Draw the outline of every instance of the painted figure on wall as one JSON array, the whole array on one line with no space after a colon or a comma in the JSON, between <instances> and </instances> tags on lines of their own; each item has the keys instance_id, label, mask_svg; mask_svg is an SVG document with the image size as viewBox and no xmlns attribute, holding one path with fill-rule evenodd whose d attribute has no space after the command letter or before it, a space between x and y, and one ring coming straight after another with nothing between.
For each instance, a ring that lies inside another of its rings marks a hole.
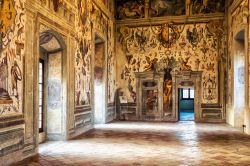
<instances>
[{"instance_id":1,"label":"painted figure on wall","mask_svg":"<svg viewBox=\"0 0 250 166\"><path fill-rule=\"evenodd\" d=\"M143 18L144 16L144 0L137 0L135 1L127 1L120 3L117 4L117 19L126 19Z\"/></svg>"},{"instance_id":2,"label":"painted figure on wall","mask_svg":"<svg viewBox=\"0 0 250 166\"><path fill-rule=\"evenodd\" d=\"M164 91L163 89L164 93L163 99L164 107L163 105L164 109L164 112L170 112L172 109L171 110L172 106L172 80L165 80L164 83Z\"/></svg>"},{"instance_id":3,"label":"painted figure on wall","mask_svg":"<svg viewBox=\"0 0 250 166\"><path fill-rule=\"evenodd\" d=\"M145 106L145 110L146 112L144 113L153 113L158 111L158 100L157 102L158 96L158 91L156 90L147 90L146 93Z\"/></svg>"},{"instance_id":4,"label":"painted figure on wall","mask_svg":"<svg viewBox=\"0 0 250 166\"><path fill-rule=\"evenodd\" d=\"M149 12L152 17L166 16L183 15L185 14L185 0L154 0L150 2L150 7Z\"/></svg>"},{"instance_id":5,"label":"painted figure on wall","mask_svg":"<svg viewBox=\"0 0 250 166\"><path fill-rule=\"evenodd\" d=\"M87 71L86 66L83 66L76 69L76 79L75 92L76 98L75 96L75 101L76 105L85 105L90 103L90 90L89 79L87 75Z\"/></svg>"},{"instance_id":6,"label":"painted figure on wall","mask_svg":"<svg viewBox=\"0 0 250 166\"><path fill-rule=\"evenodd\" d=\"M164 112L171 112L172 110L172 78L171 73L172 69L170 68L166 68L164 71L165 71L164 79L163 92L163 106ZM169 67L172 65L170 64L169 64ZM168 64L170 62L169 60Z\"/></svg>"},{"instance_id":7,"label":"painted figure on wall","mask_svg":"<svg viewBox=\"0 0 250 166\"><path fill-rule=\"evenodd\" d=\"M192 47L196 47L200 41L200 38L199 33L196 27L194 26L190 31L189 27L186 32L186 37L188 41L192 46Z\"/></svg>"},{"instance_id":8,"label":"painted figure on wall","mask_svg":"<svg viewBox=\"0 0 250 166\"><path fill-rule=\"evenodd\" d=\"M206 79L207 78L202 78L206 81L203 84L204 93L202 94L204 95L203 98L209 100L207 101L211 101L215 99L216 97L216 77L214 76L208 75L210 76Z\"/></svg>"},{"instance_id":9,"label":"painted figure on wall","mask_svg":"<svg viewBox=\"0 0 250 166\"><path fill-rule=\"evenodd\" d=\"M12 103L12 99L11 99L9 94L8 91L8 69L7 56L6 54L6 58L5 56L0 63L0 103Z\"/></svg>"},{"instance_id":10,"label":"painted figure on wall","mask_svg":"<svg viewBox=\"0 0 250 166\"><path fill-rule=\"evenodd\" d=\"M18 90L17 81L21 81L22 79L21 71L19 66L18 65L16 61L14 61L14 63L12 67L11 68L11 79L12 91L12 95L14 96L18 96Z\"/></svg>"},{"instance_id":11,"label":"painted figure on wall","mask_svg":"<svg viewBox=\"0 0 250 166\"><path fill-rule=\"evenodd\" d=\"M76 87L76 97L75 101L76 105L82 105L89 104L90 102L88 95L88 93L89 93L87 89L88 89L88 86L86 84L86 78L87 80L86 76L84 76L80 74L78 74L78 79Z\"/></svg>"},{"instance_id":12,"label":"painted figure on wall","mask_svg":"<svg viewBox=\"0 0 250 166\"><path fill-rule=\"evenodd\" d=\"M22 109L22 94L23 88L21 88L23 83L22 80L22 72L23 64L22 60L24 52L23 53L24 43L24 21L25 23L24 16L25 16L24 11L24 1L6 0L0 0L0 116L3 115L21 113Z\"/></svg>"},{"instance_id":13,"label":"painted figure on wall","mask_svg":"<svg viewBox=\"0 0 250 166\"><path fill-rule=\"evenodd\" d=\"M192 13L195 14L200 14L213 13L224 12L225 8L225 0L194 0L192 6Z\"/></svg>"}]
</instances>

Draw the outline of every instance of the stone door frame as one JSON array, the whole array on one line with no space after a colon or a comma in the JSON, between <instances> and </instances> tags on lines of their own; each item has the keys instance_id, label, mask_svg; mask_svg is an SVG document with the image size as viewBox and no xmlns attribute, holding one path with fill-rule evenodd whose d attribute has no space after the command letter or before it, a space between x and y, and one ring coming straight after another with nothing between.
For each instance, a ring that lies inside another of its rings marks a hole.
<instances>
[{"instance_id":1,"label":"stone door frame","mask_svg":"<svg viewBox=\"0 0 250 166\"><path fill-rule=\"evenodd\" d=\"M146 71L144 72L135 72L136 80L136 90L137 98L136 96L137 103L136 118L139 120L146 120L148 119L144 119L142 115L142 87L143 82L147 81L151 81L153 80L157 82L158 98L158 110L160 114L160 117L157 117L159 118L152 121L162 121L163 115L163 88L164 76L164 72L161 72L155 73L152 71Z\"/></svg>"},{"instance_id":2,"label":"stone door frame","mask_svg":"<svg viewBox=\"0 0 250 166\"><path fill-rule=\"evenodd\" d=\"M202 78L202 71L175 71L171 73L172 77L172 105L173 103L172 110L172 115L171 119L172 119L175 121L179 121L179 88L190 88L190 87L194 88L195 93L194 102L194 108L195 118L195 122L197 122L201 121L202 117L201 104L202 100L202 90L201 86Z\"/></svg>"}]
</instances>

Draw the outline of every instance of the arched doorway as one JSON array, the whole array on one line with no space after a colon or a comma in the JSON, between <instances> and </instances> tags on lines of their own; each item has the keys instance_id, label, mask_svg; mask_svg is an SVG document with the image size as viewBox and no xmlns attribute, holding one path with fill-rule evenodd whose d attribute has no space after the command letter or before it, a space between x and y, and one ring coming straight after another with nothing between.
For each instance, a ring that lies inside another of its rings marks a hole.
<instances>
[{"instance_id":1,"label":"arched doorway","mask_svg":"<svg viewBox=\"0 0 250 166\"><path fill-rule=\"evenodd\" d=\"M244 127L244 123L245 103L245 90L246 92L245 85L245 32L246 31L242 30L235 35L234 42L234 46L233 69L234 67L233 74L234 78L233 83L234 81L233 87L234 91L233 92L233 100L234 120L234 127L240 128Z\"/></svg>"},{"instance_id":2,"label":"arched doorway","mask_svg":"<svg viewBox=\"0 0 250 166\"><path fill-rule=\"evenodd\" d=\"M101 124L106 123L106 118L107 98L107 74L106 69L107 71L106 58L106 44L105 40L101 37L99 35L95 34L94 52L93 65L94 74L93 77L93 90L94 104L93 102L94 110L94 124Z\"/></svg>"},{"instance_id":3,"label":"arched doorway","mask_svg":"<svg viewBox=\"0 0 250 166\"><path fill-rule=\"evenodd\" d=\"M47 140L63 140L65 137L66 121L65 121L67 97L65 92L66 86L66 81L64 76L65 64L63 57L66 55L65 46L64 42L62 38L57 32L51 31L45 31L40 34L39 39L39 48L40 52L39 56L38 75L38 116L39 138L39 142L43 142Z\"/></svg>"}]
</instances>

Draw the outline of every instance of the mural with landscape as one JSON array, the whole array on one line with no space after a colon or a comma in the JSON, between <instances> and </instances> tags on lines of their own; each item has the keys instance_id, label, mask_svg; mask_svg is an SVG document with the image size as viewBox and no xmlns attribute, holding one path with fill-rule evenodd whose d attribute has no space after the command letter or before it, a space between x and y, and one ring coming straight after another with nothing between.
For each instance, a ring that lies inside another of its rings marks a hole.
<instances>
[{"instance_id":1,"label":"mural with landscape","mask_svg":"<svg viewBox=\"0 0 250 166\"><path fill-rule=\"evenodd\" d=\"M23 95L22 97L23 72L22 67L23 69L24 44L24 24L25 20L24 11L24 1L22 0L12 1L14 0L8 0L4 1L0 1L0 62L0 115L8 115L22 113L22 105Z\"/></svg>"},{"instance_id":2,"label":"mural with landscape","mask_svg":"<svg viewBox=\"0 0 250 166\"><path fill-rule=\"evenodd\" d=\"M141 72L151 70L156 72L161 71L165 71L164 92L164 109L171 110L172 101L171 100L172 90L171 71L182 71L186 70L199 71L203 71L202 78L202 103L218 103L218 60L224 56L224 48L223 21L213 21L208 23L186 24L165 23L159 26L129 27L124 26L118 27L117 42L117 66L117 77L119 87L127 91L127 95L130 97L132 102L135 102L136 82L134 72ZM124 66L124 61L126 62Z\"/></svg>"}]
</instances>

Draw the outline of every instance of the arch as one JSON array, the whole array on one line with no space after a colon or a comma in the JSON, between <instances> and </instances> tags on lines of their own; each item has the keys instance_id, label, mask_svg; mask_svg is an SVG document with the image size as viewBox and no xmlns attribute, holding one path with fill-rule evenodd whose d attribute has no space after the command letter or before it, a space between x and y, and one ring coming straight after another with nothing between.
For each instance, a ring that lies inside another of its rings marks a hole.
<instances>
[{"instance_id":1,"label":"arch","mask_svg":"<svg viewBox=\"0 0 250 166\"><path fill-rule=\"evenodd\" d=\"M107 39L104 34L97 32L99 31L93 31L92 35L94 40L92 41L93 46L92 55L92 91L92 105L94 110L93 117L93 123L96 124L102 124L107 123Z\"/></svg>"},{"instance_id":2,"label":"arch","mask_svg":"<svg viewBox=\"0 0 250 166\"><path fill-rule=\"evenodd\" d=\"M244 118L245 114L245 109L246 109L245 105L246 101L246 82L245 67L246 59L245 61L246 56L246 52L245 35L245 29L240 29L234 36L233 49L234 47L233 58L233 86L233 113L233 117L232 122L233 120L233 126L241 129L245 122Z\"/></svg>"},{"instance_id":3,"label":"arch","mask_svg":"<svg viewBox=\"0 0 250 166\"><path fill-rule=\"evenodd\" d=\"M67 94L67 71L66 73L67 67L67 53L65 41L62 36L62 35L57 32L53 30L47 30L39 33L39 48L40 52L39 55L39 59L43 60L45 65L44 66L44 75L47 77L44 77L44 84L42 92L43 92L43 101L38 104L39 110L42 102L44 105L42 109L43 113L42 115L44 124L43 137L44 142L46 137L48 141L49 140L66 140L66 120L65 118L67 114L67 103L68 99ZM38 102L40 102L40 91L39 86L38 91ZM40 68L38 74L38 78L40 78ZM39 115L41 114L40 110ZM40 81L39 84L40 87Z\"/></svg>"},{"instance_id":4,"label":"arch","mask_svg":"<svg viewBox=\"0 0 250 166\"><path fill-rule=\"evenodd\" d=\"M42 51L46 51L48 53L52 53L64 50L65 48L66 50L66 45L61 35L57 32L53 30L47 30L43 32L42 32L39 37L39 45L42 50ZM53 44L57 44L53 46L55 46L55 48L49 48L49 46L52 42L56 42Z\"/></svg>"}]
</instances>

